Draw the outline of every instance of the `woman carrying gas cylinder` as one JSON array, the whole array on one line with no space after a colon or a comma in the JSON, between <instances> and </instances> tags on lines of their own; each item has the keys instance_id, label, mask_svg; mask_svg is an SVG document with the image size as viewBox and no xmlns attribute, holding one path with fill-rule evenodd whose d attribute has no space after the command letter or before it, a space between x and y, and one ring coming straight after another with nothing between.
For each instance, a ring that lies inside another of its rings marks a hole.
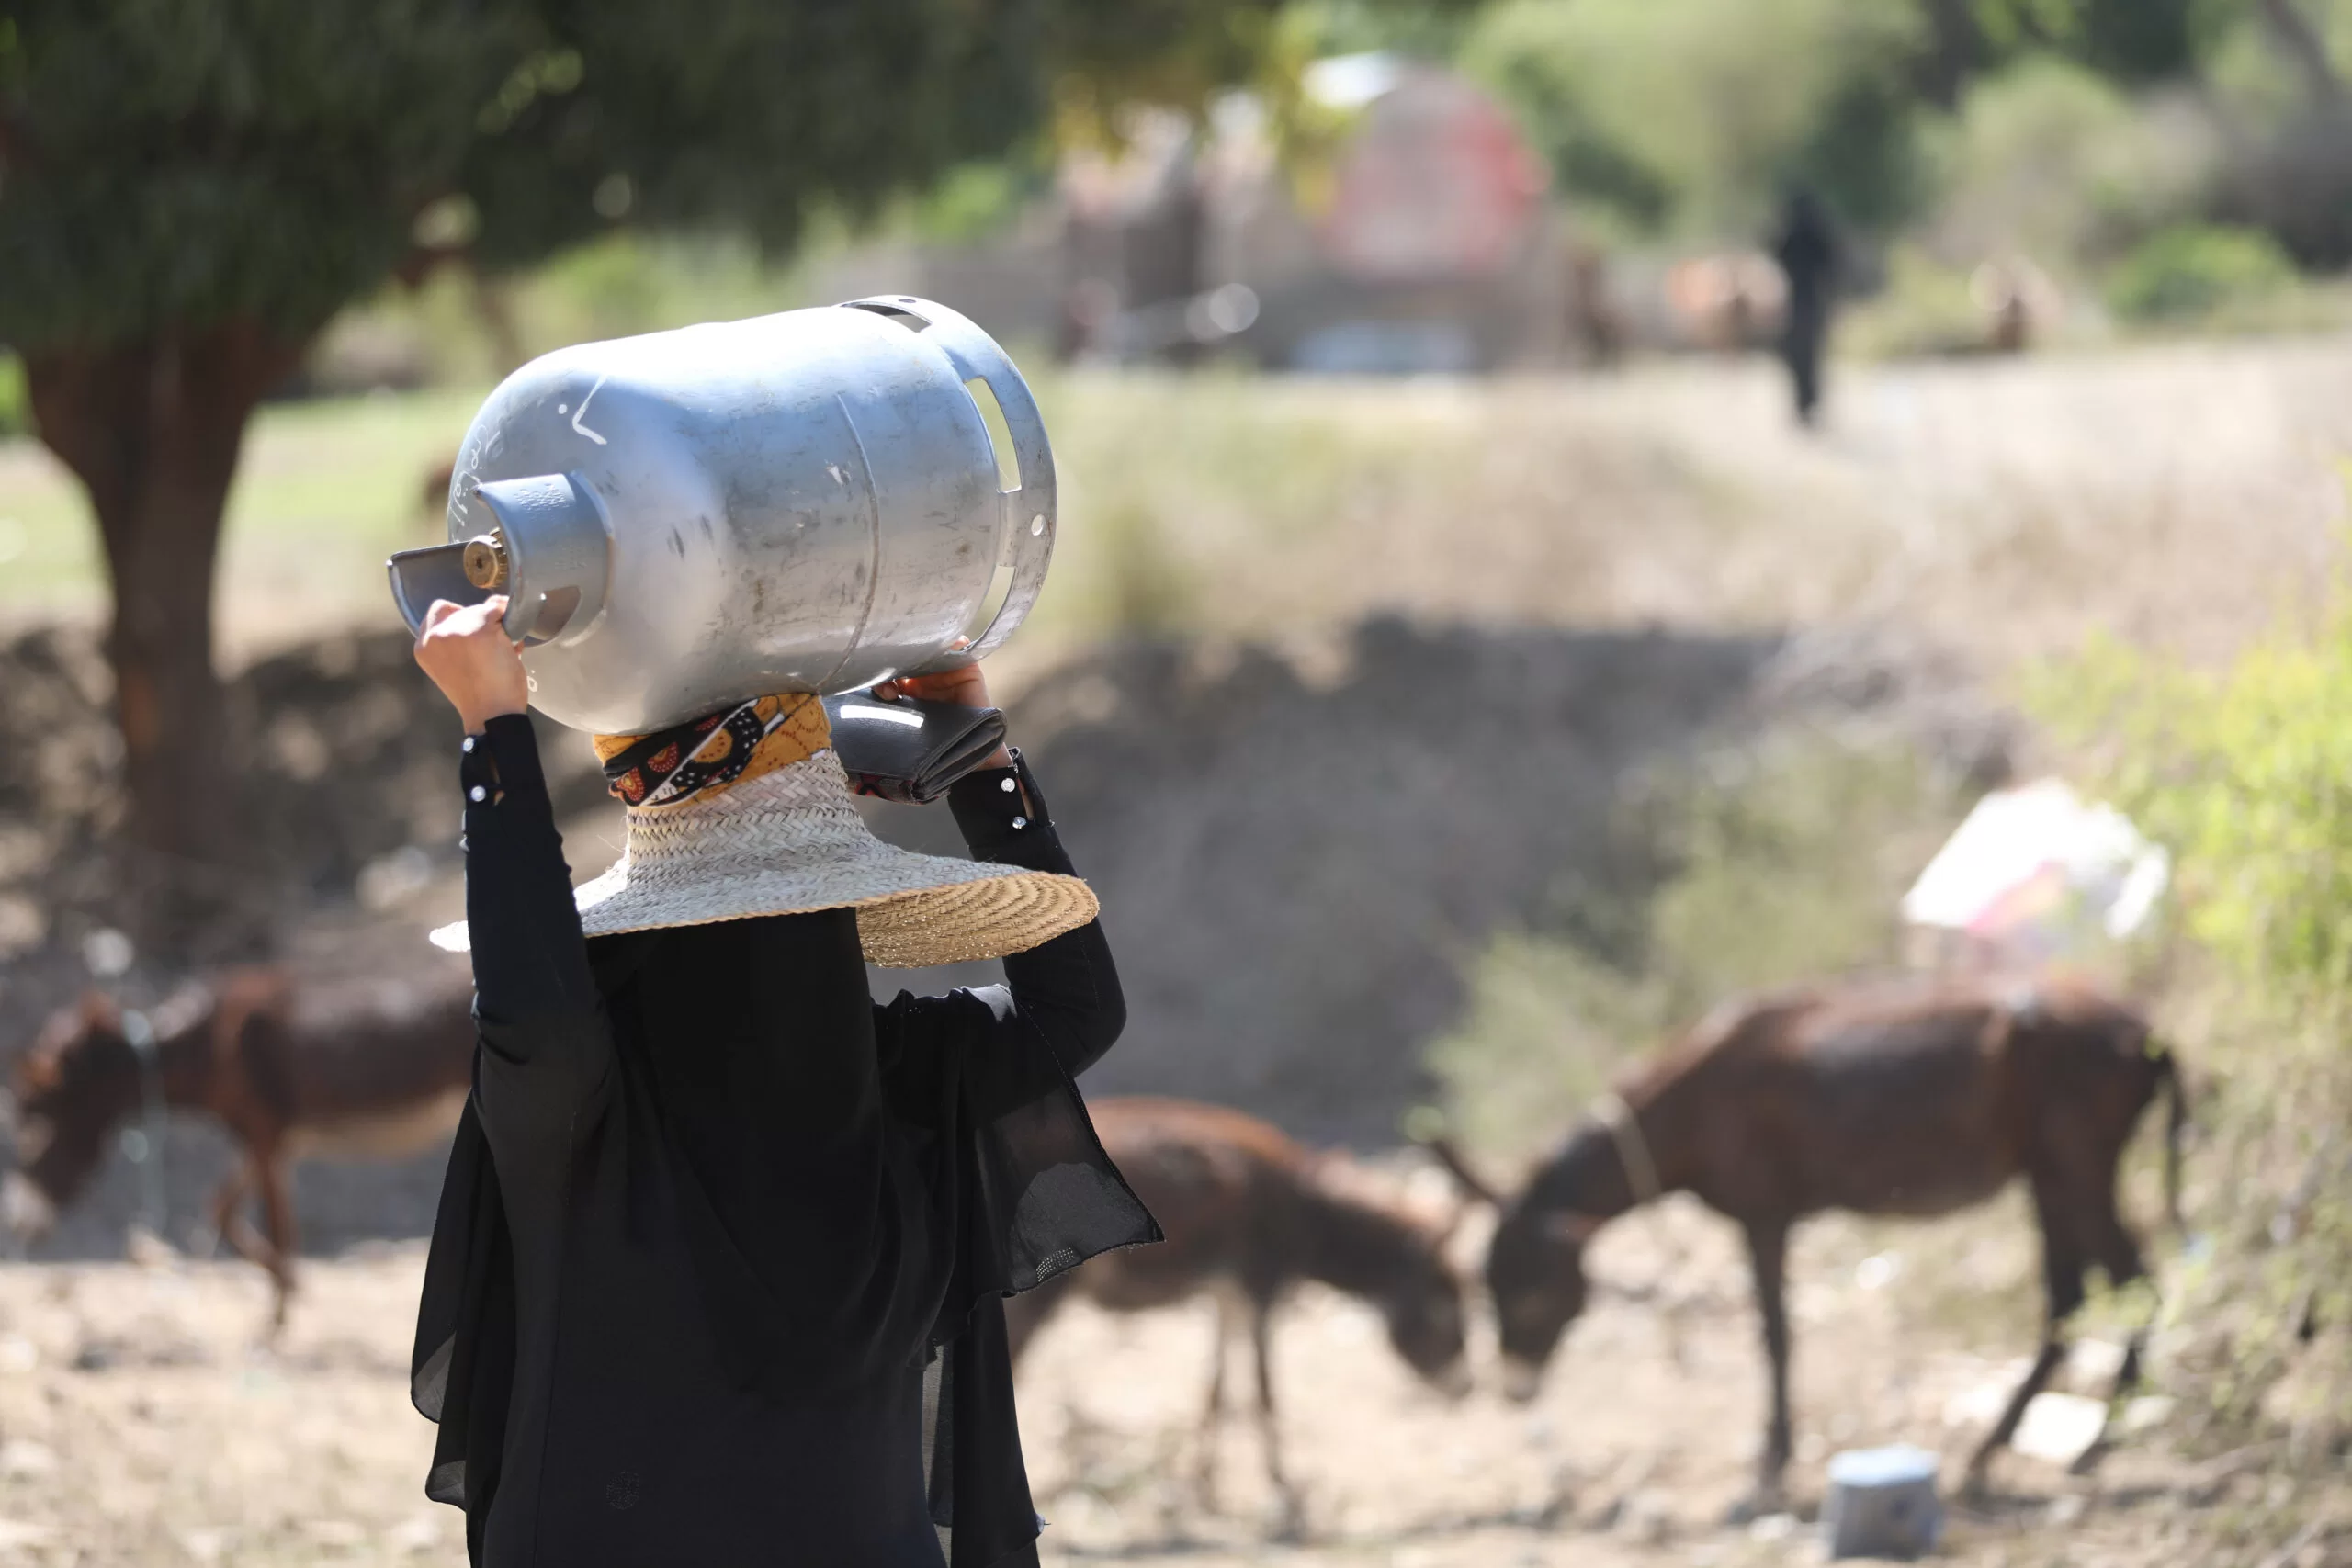
<instances>
[{"instance_id":1,"label":"woman carrying gas cylinder","mask_svg":"<svg viewBox=\"0 0 2352 1568\"><path fill-rule=\"evenodd\" d=\"M1101 1149L1073 1082L1120 1034L1125 1005L1091 892L1073 875L1035 780L1016 751L1001 751L953 786L949 800L974 861L917 855L882 845L861 824L816 697L763 696L655 735L596 738L608 783L628 808L628 849L617 865L574 894L526 711L526 681L498 599L432 607L416 659L461 715L468 923L435 936L472 954L480 1037L475 1082L453 1147L424 1287L413 1372L415 1404L440 1426L427 1492L465 1510L469 1560L489 1568L717 1568L806 1563L835 1568L977 1568L1035 1562L1038 1529L1023 1464L1000 1302L1102 1250L1157 1238L1157 1228ZM1003 957L1004 985L874 1004L865 963L917 965ZM876 693L986 705L983 677L974 667L890 682Z\"/></svg>"}]
</instances>

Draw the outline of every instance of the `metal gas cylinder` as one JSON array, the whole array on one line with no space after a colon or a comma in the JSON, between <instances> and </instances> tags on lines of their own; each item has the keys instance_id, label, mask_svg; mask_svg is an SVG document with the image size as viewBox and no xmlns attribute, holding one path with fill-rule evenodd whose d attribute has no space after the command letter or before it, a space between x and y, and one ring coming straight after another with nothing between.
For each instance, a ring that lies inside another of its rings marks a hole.
<instances>
[{"instance_id":1,"label":"metal gas cylinder","mask_svg":"<svg viewBox=\"0 0 2352 1568\"><path fill-rule=\"evenodd\" d=\"M388 564L395 600L413 632L435 598L474 604L498 591L509 595L506 629L522 644L535 705L561 723L603 733L647 733L757 694L842 692L902 674L971 662L1000 644L1027 615L1046 577L1057 519L1053 458L1036 403L1020 372L993 339L955 310L921 299L893 296L575 346L533 360L494 390L469 429L453 472L446 545L396 554ZM1001 430L992 436L983 400L1001 411Z\"/></svg>"}]
</instances>

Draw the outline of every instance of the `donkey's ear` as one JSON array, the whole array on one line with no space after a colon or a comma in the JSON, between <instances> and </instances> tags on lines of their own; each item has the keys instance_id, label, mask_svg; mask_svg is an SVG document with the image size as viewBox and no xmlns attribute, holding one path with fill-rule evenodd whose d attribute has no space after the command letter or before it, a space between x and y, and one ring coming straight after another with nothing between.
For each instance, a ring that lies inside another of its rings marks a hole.
<instances>
[{"instance_id":1,"label":"donkey's ear","mask_svg":"<svg viewBox=\"0 0 2352 1568\"><path fill-rule=\"evenodd\" d=\"M1545 1234L1553 1238L1582 1247L1606 1224L1606 1219L1572 1211L1561 1211L1544 1216L1544 1226Z\"/></svg>"},{"instance_id":2,"label":"donkey's ear","mask_svg":"<svg viewBox=\"0 0 2352 1568\"><path fill-rule=\"evenodd\" d=\"M1475 1168L1450 1138L1441 1134L1423 1138L1418 1141L1452 1176L1466 1195L1475 1201L1500 1208L1503 1201L1501 1196Z\"/></svg>"},{"instance_id":3,"label":"donkey's ear","mask_svg":"<svg viewBox=\"0 0 2352 1568\"><path fill-rule=\"evenodd\" d=\"M158 1036L177 1036L194 1029L216 1010L217 1002L211 988L200 981L191 979L182 983L160 1004L149 1011L150 1021Z\"/></svg>"}]
</instances>

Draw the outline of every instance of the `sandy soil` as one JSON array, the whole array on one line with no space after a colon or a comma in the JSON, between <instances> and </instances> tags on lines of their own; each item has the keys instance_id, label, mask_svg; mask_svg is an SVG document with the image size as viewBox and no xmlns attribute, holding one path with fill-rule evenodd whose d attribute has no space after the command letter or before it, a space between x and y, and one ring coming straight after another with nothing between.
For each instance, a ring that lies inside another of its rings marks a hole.
<instances>
[{"instance_id":1,"label":"sandy soil","mask_svg":"<svg viewBox=\"0 0 2352 1568\"><path fill-rule=\"evenodd\" d=\"M1533 1406L1505 1404L1481 1345L1482 1392L1453 1405L1417 1384L1387 1350L1376 1318L1361 1304L1318 1290L1301 1293L1277 1333L1277 1379L1288 1459L1306 1497L1304 1534L1284 1540L1248 1420L1232 1418L1220 1447L1218 1506L1204 1509L1191 1484L1210 1319L1206 1304L1122 1319L1076 1306L1044 1331L1022 1371L1025 1437L1054 1564L1098 1562L1491 1568L1767 1565L1819 1560L1812 1527L1784 1517L1737 1529L1720 1522L1743 1486L1758 1428L1758 1372L1736 1255L1725 1229L1695 1208L1627 1220L1596 1249L1595 1275L1613 1284L1579 1325ZM256 1343L266 1297L257 1275L227 1262L0 1267L0 1562L96 1565L458 1562L462 1558L458 1516L421 1497L427 1430L404 1400L407 1338L423 1249L401 1243L311 1265L292 1325L274 1348ZM1972 1343L1925 1325L1904 1258L1963 1259L2012 1317L2028 1238L1999 1210L1957 1226L1902 1233L1828 1220L1802 1238L1796 1263L1800 1506L1818 1498L1822 1459L1832 1447L1904 1438L1960 1456L1974 1434L1969 1397L2003 1382L2018 1343ZM2090 1482L2021 1457L2003 1461L1994 1506L1954 1515L1943 1560L1984 1567L2258 1562L2267 1554L2209 1544L2232 1499L2258 1506L2266 1482L2166 1456L2162 1428L2118 1451Z\"/></svg>"}]
</instances>

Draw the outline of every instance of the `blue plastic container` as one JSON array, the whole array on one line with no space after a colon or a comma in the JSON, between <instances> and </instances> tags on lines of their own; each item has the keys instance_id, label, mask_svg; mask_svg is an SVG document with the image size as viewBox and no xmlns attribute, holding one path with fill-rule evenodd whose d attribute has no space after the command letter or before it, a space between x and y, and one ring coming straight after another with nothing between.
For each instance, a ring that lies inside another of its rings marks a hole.
<instances>
[{"instance_id":1,"label":"blue plastic container","mask_svg":"<svg viewBox=\"0 0 2352 1568\"><path fill-rule=\"evenodd\" d=\"M1911 1560L1932 1551L1939 1539L1944 1514L1937 1490L1939 1461L1937 1455L1906 1444L1844 1452L1834 1456L1828 1466L1829 1487L1821 1519L1827 1556L1832 1559L1868 1558Z\"/></svg>"}]
</instances>

